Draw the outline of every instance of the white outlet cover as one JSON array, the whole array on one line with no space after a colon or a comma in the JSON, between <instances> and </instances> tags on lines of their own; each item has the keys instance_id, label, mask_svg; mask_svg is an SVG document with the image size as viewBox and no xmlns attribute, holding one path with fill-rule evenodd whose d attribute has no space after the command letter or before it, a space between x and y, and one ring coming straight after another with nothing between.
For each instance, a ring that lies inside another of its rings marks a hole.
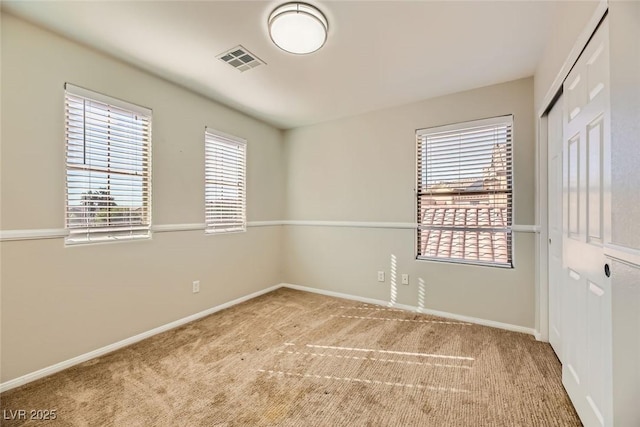
<instances>
[{"instance_id":1,"label":"white outlet cover","mask_svg":"<svg viewBox=\"0 0 640 427\"><path fill-rule=\"evenodd\" d=\"M408 285L409 283L409 275L407 274L402 274L401 279L401 283L404 285Z\"/></svg>"},{"instance_id":2,"label":"white outlet cover","mask_svg":"<svg viewBox=\"0 0 640 427\"><path fill-rule=\"evenodd\" d=\"M384 282L385 280L385 272L383 271L378 271L377 276L378 281L380 282Z\"/></svg>"}]
</instances>

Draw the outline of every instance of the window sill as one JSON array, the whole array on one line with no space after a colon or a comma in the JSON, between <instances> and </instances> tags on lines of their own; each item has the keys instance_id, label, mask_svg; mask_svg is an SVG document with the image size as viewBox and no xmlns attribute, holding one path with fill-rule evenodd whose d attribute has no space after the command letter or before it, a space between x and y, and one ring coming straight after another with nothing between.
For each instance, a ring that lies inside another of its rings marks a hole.
<instances>
[{"instance_id":1,"label":"window sill","mask_svg":"<svg viewBox=\"0 0 640 427\"><path fill-rule=\"evenodd\" d=\"M153 239L150 233L149 235L145 236L127 237L108 237L97 239L89 240L85 240L65 239L65 247L69 248L72 247L81 247L98 245L109 244L117 244L127 242L149 241Z\"/></svg>"},{"instance_id":2,"label":"window sill","mask_svg":"<svg viewBox=\"0 0 640 427\"><path fill-rule=\"evenodd\" d=\"M444 263L460 265L466 265L480 267L492 267L504 269L514 269L513 263L501 263L485 262L474 260L452 259L448 258L444 258L422 257L418 256L415 261L423 261L439 263Z\"/></svg>"}]
</instances>

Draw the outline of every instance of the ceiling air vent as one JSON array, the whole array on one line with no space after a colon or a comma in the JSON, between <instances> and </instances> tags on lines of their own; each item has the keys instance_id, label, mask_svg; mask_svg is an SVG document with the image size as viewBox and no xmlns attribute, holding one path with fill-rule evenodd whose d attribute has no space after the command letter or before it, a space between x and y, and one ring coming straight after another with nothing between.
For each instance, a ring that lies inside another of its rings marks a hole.
<instances>
[{"instance_id":1,"label":"ceiling air vent","mask_svg":"<svg viewBox=\"0 0 640 427\"><path fill-rule=\"evenodd\" d=\"M265 63L252 53L242 46L239 45L219 55L218 58L224 62L243 72Z\"/></svg>"}]
</instances>

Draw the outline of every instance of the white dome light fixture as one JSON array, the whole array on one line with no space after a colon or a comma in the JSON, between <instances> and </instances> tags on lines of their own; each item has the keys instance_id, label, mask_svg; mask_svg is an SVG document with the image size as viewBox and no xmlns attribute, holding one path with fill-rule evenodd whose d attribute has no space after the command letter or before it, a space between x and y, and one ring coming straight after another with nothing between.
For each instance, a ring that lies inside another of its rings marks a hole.
<instances>
[{"instance_id":1,"label":"white dome light fixture","mask_svg":"<svg viewBox=\"0 0 640 427\"><path fill-rule=\"evenodd\" d=\"M276 8L270 15L268 21L269 32L272 40L280 49L293 54L308 54L316 51L324 45L327 38L328 22L325 16L315 7L305 3L293 2L291 3L286 3Z\"/></svg>"}]
</instances>

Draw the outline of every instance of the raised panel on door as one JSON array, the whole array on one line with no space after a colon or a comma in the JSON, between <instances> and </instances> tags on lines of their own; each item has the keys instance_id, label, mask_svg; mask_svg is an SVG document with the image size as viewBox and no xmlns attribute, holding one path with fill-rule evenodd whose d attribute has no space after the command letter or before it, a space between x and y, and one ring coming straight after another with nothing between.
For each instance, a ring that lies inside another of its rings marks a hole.
<instances>
[{"instance_id":1,"label":"raised panel on door","mask_svg":"<svg viewBox=\"0 0 640 427\"><path fill-rule=\"evenodd\" d=\"M568 201L567 205L568 227L568 236L573 239L580 239L580 159L580 135L578 134L569 139L567 143L566 163L567 185L567 189Z\"/></svg>"},{"instance_id":2,"label":"raised panel on door","mask_svg":"<svg viewBox=\"0 0 640 427\"><path fill-rule=\"evenodd\" d=\"M606 406L606 399L605 392L607 389L606 376L598 374L605 369L605 366L607 362L606 347L600 344L606 340L606 322L603 318L607 315L607 306L611 304L611 294L601 287L591 281L587 281L588 289L586 302L588 315L586 329L589 331L586 352L587 365L586 367L587 371L596 374L588 376L589 383L587 386L588 392L586 396L587 401L591 409L598 419L600 425L604 425L604 417L602 413L602 408Z\"/></svg>"},{"instance_id":3,"label":"raised panel on door","mask_svg":"<svg viewBox=\"0 0 640 427\"><path fill-rule=\"evenodd\" d=\"M600 245L603 243L603 225L602 221L603 213L602 195L603 181L602 147L603 135L603 127L604 117L600 115L588 125L586 134L587 136L587 147L588 162L587 176L588 204L587 209L588 225L587 236L590 242Z\"/></svg>"},{"instance_id":4,"label":"raised panel on door","mask_svg":"<svg viewBox=\"0 0 640 427\"><path fill-rule=\"evenodd\" d=\"M584 356L586 352L587 342L587 331L585 326L587 322L586 297L586 281L583 275L570 268L566 268L567 276L565 281L564 302L564 331L565 331L563 368L571 377L576 384L581 384L584 382L583 378L586 373L586 360Z\"/></svg>"}]
</instances>

